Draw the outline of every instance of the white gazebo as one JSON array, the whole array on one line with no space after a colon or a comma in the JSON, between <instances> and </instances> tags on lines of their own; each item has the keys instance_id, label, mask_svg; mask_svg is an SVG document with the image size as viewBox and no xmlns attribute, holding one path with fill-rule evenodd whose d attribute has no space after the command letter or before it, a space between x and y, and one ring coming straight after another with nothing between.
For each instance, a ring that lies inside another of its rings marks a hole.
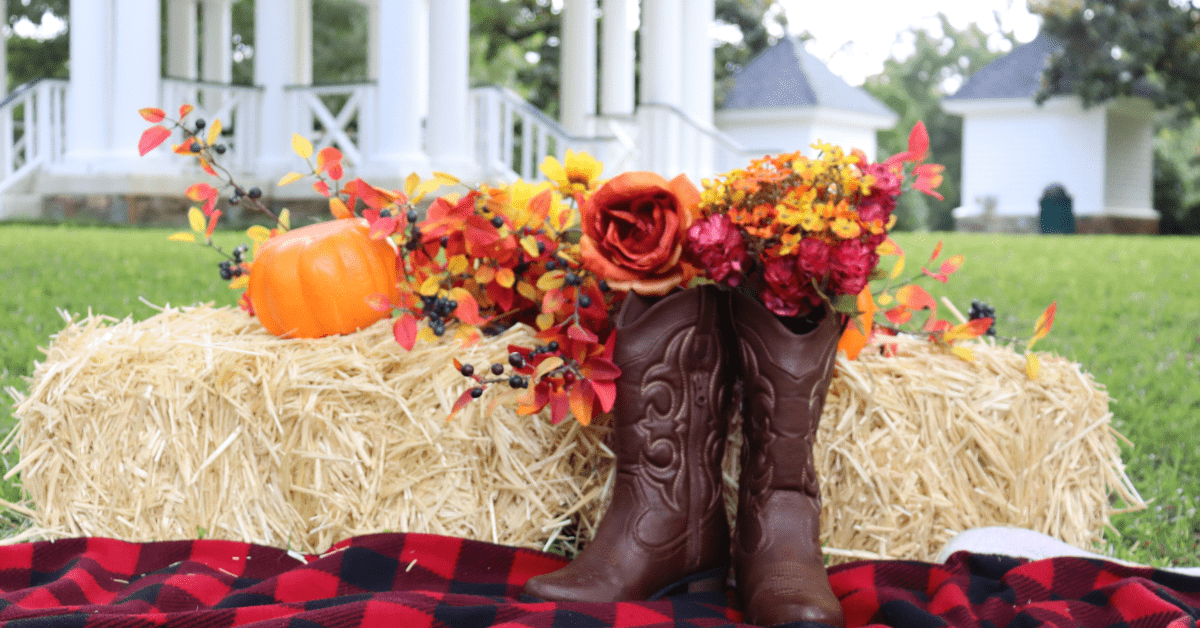
<instances>
[{"instance_id":1,"label":"white gazebo","mask_svg":"<svg viewBox=\"0 0 1200 628\"><path fill-rule=\"evenodd\" d=\"M545 155L563 156L567 148L589 151L604 161L608 173L636 168L701 177L737 165L745 155L739 145L713 128L713 53L708 31L714 15L714 0L640 0L641 47L635 51L631 14L639 0L563 0L561 120L550 119L503 86L470 88L468 74L469 0L361 0L369 17L368 81L342 85L312 85L312 0L167 0L168 33L161 33L160 0L72 0L70 4L70 81L41 80L14 90L0 105L0 217L38 216L47 195L178 196L188 183L205 179L193 162L162 147L144 158L137 155L137 141L146 125L136 110L155 105L173 113L184 102L197 105L195 116L222 121L229 150L223 161L246 185L259 185L279 197L313 194L305 186L273 187L282 175L302 166L290 150L293 131L309 136L318 147L335 145L345 154L349 177L360 175L378 185L397 187L408 173L452 172L467 180L538 178L537 166ZM231 15L234 2L254 2L255 29L254 86L232 86ZM640 103L634 100L635 60L641 65ZM164 77L161 41L167 42Z\"/></svg>"},{"instance_id":2,"label":"white gazebo","mask_svg":"<svg viewBox=\"0 0 1200 628\"><path fill-rule=\"evenodd\" d=\"M1086 109L1076 95L1055 95L1039 107L1034 101L1046 59L1060 44L1044 34L979 70L959 91L941 102L943 110L963 117L963 155L962 206L953 211L960 229L1002 231L1039 231L1039 200L1050 185L1061 185L1072 198L1075 218L1080 232L1156 232L1158 216L1153 209L1153 106L1146 97L1122 98Z\"/></svg>"}]
</instances>

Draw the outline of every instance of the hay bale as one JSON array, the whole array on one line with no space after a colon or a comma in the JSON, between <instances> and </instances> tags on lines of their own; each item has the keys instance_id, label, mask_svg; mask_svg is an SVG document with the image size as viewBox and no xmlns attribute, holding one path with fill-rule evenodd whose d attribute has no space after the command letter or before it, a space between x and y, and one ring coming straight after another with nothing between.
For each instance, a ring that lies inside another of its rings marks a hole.
<instances>
[{"instance_id":1,"label":"hay bale","mask_svg":"<svg viewBox=\"0 0 1200 628\"><path fill-rule=\"evenodd\" d=\"M35 372L29 396L17 405L18 427L12 439L23 455L8 477L18 472L30 499L34 526L24 536L107 536L138 541L205 537L248 541L316 553L349 536L382 531L420 531L540 548L560 538L590 537L597 521L604 478L597 465L611 457L601 443L607 429L568 423L552 427L546 417L520 417L502 405L488 412L500 385L447 422L450 407L469 381L454 370L451 357L480 365L507 359L507 344L532 342L528 328L516 328L465 351L452 342L419 345L410 353L395 343L388 320L351 335L311 340L283 340L271 335L239 310L197 307L167 310L141 323L91 315L60 332Z\"/></svg>"},{"instance_id":2,"label":"hay bale","mask_svg":"<svg viewBox=\"0 0 1200 628\"><path fill-rule=\"evenodd\" d=\"M59 333L15 414L21 420L10 445L20 447L22 458L9 475L20 472L34 526L18 538L94 535L136 540L192 538L203 535L319 552L348 536L390 530L446 534L571 554L595 532L613 477L612 453L603 445L604 421L584 429L573 422L551 427L546 416L519 417L497 401L501 386L446 423L449 407L468 382L452 368L451 357L480 365L504 359L507 344L531 342L529 329L517 328L467 351L450 341L405 351L394 343L387 320L352 335L314 340L279 340L237 310L199 307L167 310L141 323L89 316ZM1059 358L1044 358L1041 379L1026 380L1023 357L1004 347L976 344L977 363L965 363L920 340L897 339L896 358L868 349L854 362L839 357L821 425L816 454L824 502L821 538L832 563L858 558L932 559L955 532L979 525L1014 525L1039 530L1081 548L1094 548L1111 513L1110 492L1134 507L1144 505L1123 470L1105 391L1077 366ZM734 428L725 467L727 504L733 513L740 436Z\"/></svg>"}]
</instances>

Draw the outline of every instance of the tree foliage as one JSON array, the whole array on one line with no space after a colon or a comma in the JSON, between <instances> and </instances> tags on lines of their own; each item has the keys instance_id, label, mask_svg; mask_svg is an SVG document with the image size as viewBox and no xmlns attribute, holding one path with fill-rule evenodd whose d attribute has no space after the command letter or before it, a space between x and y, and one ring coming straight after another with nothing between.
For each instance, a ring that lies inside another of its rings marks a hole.
<instances>
[{"instance_id":1,"label":"tree foliage","mask_svg":"<svg viewBox=\"0 0 1200 628\"><path fill-rule=\"evenodd\" d=\"M878 134L880 154L889 155L906 150L909 130L919 121L924 121L929 133L931 159L946 166L943 183L939 189L945 199L940 201L924 195L908 194L902 196L896 210L899 230L930 229L951 231L954 227L951 211L971 199L961 199L962 148L962 118L943 112L939 100L952 93L983 66L1006 53L988 47L989 34L973 23L961 30L955 28L943 14L938 14L940 33L928 28L915 28L911 31L915 48L913 54L903 59L891 58L886 61L882 72L867 79L863 88L901 116L896 126ZM1011 32L1003 32L999 35L1015 46L1015 39Z\"/></svg>"},{"instance_id":2,"label":"tree foliage","mask_svg":"<svg viewBox=\"0 0 1200 628\"><path fill-rule=\"evenodd\" d=\"M734 26L741 34L741 40L721 42L714 50L715 82L715 99L718 106L724 99L724 94L732 87L734 74L752 59L773 44L775 39L771 34L771 24L780 32L787 32L787 20L777 0L715 0L715 17L718 25Z\"/></svg>"},{"instance_id":3,"label":"tree foliage","mask_svg":"<svg viewBox=\"0 0 1200 628\"><path fill-rule=\"evenodd\" d=\"M43 77L66 78L69 53L69 40L65 32L46 40L23 37L13 34L7 39L8 87L14 87L35 79ZM40 24L47 13L66 19L70 0L6 0L7 12L7 24L10 29L24 18L35 24Z\"/></svg>"},{"instance_id":4,"label":"tree foliage","mask_svg":"<svg viewBox=\"0 0 1200 628\"><path fill-rule=\"evenodd\" d=\"M1063 48L1050 58L1037 99L1039 103L1057 93L1075 92L1087 107L1116 97L1133 95L1138 88L1149 84L1153 89L1152 98L1159 107L1176 107L1180 117L1190 118L1200 113L1200 17L1200 3L1196 0L1031 0L1030 9L1043 17L1043 31L1063 43Z\"/></svg>"}]
</instances>

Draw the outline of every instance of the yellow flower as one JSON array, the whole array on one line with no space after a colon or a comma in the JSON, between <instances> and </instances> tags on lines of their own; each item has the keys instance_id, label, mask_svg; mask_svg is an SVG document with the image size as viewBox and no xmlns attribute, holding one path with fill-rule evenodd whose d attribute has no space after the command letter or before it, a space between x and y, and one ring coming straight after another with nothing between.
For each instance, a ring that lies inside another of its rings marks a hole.
<instances>
[{"instance_id":1,"label":"yellow flower","mask_svg":"<svg viewBox=\"0 0 1200 628\"><path fill-rule=\"evenodd\" d=\"M553 156L547 156L540 166L540 170L549 180L553 182L564 195L572 195L577 192L586 192L594 187L603 169L603 165L586 152L575 153L572 149L566 149L565 163L561 163Z\"/></svg>"},{"instance_id":2,"label":"yellow flower","mask_svg":"<svg viewBox=\"0 0 1200 628\"><path fill-rule=\"evenodd\" d=\"M830 229L839 237L843 239L850 239L858 237L861 233L861 226L855 221L846 217L836 217L830 224Z\"/></svg>"}]
</instances>

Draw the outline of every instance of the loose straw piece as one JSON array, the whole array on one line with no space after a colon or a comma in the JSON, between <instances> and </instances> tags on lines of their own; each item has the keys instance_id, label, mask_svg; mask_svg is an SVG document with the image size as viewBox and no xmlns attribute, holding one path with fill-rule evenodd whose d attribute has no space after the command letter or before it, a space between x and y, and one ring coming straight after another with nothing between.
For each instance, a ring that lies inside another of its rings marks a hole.
<instances>
[{"instance_id":1,"label":"loose straw piece","mask_svg":"<svg viewBox=\"0 0 1200 628\"><path fill-rule=\"evenodd\" d=\"M351 335L312 340L278 340L240 310L203 307L169 308L140 323L93 315L67 324L35 369L28 396L17 394L19 427L7 446L23 452L17 467L29 499L20 506L33 522L17 539L94 535L141 541L205 537L242 540L319 554L349 536L386 531L429 532L573 554L594 535L615 479L605 417L586 429L570 421L553 427L546 416L522 417L493 399L507 391L500 385L447 422L447 409L470 383L452 368L452 358L479 365L505 361L508 345L533 343L532 331L520 326L467 350L450 340L405 351L394 342L388 320ZM1110 493L1130 508L1144 507L1120 459L1106 392L1075 364L1047 356L1038 381L1026 379L1024 356L986 342L971 345L977 360L969 364L921 340L890 337L898 356L884 358L873 344L855 362L839 357L814 452L823 498L821 538L831 564L869 557L932 560L955 532L984 525L1014 525L1040 530L1080 548L1096 548L1111 514ZM735 513L741 419L734 416L724 472L727 513Z\"/></svg>"}]
</instances>

